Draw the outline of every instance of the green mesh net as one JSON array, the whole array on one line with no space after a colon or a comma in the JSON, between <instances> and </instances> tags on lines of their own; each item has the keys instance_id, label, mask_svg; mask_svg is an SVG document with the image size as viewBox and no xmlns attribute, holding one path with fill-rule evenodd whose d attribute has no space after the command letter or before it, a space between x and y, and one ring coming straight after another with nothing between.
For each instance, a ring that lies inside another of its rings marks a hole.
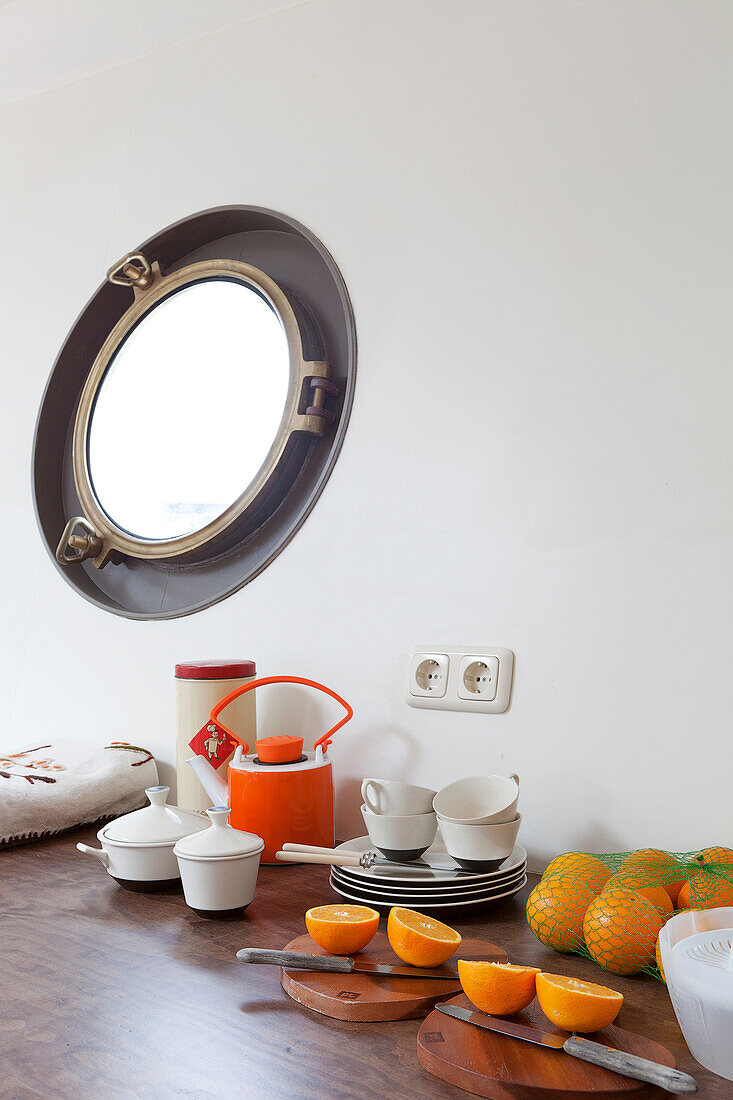
<instances>
[{"instance_id":1,"label":"green mesh net","mask_svg":"<svg viewBox=\"0 0 733 1100\"><path fill-rule=\"evenodd\" d=\"M668 919L677 911L733 906L733 849L717 847L695 852L682 853L651 849L609 854L574 852L555 857L530 895L527 904L527 920L532 931L544 945L562 952L574 952L589 957L611 973L622 975L646 972L662 978L657 935Z\"/></svg>"}]
</instances>

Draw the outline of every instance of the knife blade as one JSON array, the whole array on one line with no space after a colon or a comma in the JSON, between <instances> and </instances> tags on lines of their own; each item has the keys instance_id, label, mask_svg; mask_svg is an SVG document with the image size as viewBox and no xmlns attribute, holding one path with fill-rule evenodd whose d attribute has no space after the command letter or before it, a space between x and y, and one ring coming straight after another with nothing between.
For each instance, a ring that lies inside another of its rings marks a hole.
<instances>
[{"instance_id":1,"label":"knife blade","mask_svg":"<svg viewBox=\"0 0 733 1100\"><path fill-rule=\"evenodd\" d=\"M476 1010L471 1010L458 1006L442 1002L434 1006L443 1013L479 1027L539 1045L562 1049L566 1038L570 1038L570 1032L556 1033L545 1032L531 1026L520 1024L513 1021L498 1017L494 1017Z\"/></svg>"},{"instance_id":2,"label":"knife blade","mask_svg":"<svg viewBox=\"0 0 733 1100\"><path fill-rule=\"evenodd\" d=\"M380 977L416 978L459 982L457 970L442 968L440 970L422 969L407 965L402 966L376 963L366 960L356 961L349 957L325 955L314 955L288 951L253 948L244 948L236 952L238 960L247 963L277 965L287 969L297 969L322 972L345 973L362 973ZM502 952L501 959L505 957Z\"/></svg>"},{"instance_id":3,"label":"knife blade","mask_svg":"<svg viewBox=\"0 0 733 1100\"><path fill-rule=\"evenodd\" d=\"M494 1032L554 1049L563 1051L567 1054L624 1076L654 1084L672 1093L693 1093L698 1091L697 1081L689 1075L671 1068L567 1032L549 1033L536 1028L442 1001L434 1006L438 1011L469 1024Z\"/></svg>"}]
</instances>

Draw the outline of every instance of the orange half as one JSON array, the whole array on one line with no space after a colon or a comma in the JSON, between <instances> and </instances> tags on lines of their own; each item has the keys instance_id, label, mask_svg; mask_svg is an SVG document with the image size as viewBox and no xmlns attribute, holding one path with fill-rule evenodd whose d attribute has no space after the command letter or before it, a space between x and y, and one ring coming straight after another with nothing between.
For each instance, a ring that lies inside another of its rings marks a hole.
<instances>
[{"instance_id":1,"label":"orange half","mask_svg":"<svg viewBox=\"0 0 733 1100\"><path fill-rule=\"evenodd\" d=\"M551 1022L564 1030L583 1033L598 1031L611 1024L618 1014L623 1003L623 995L609 988L569 977L542 972L536 975L536 990L539 1003L544 1013Z\"/></svg>"},{"instance_id":2,"label":"orange half","mask_svg":"<svg viewBox=\"0 0 733 1100\"><path fill-rule=\"evenodd\" d=\"M462 941L462 937L453 929L439 921L418 912L400 907L393 907L388 915L387 932L390 944L400 959L414 966L426 968L439 966L452 956Z\"/></svg>"},{"instance_id":3,"label":"orange half","mask_svg":"<svg viewBox=\"0 0 733 1100\"><path fill-rule=\"evenodd\" d=\"M489 1014L502 1016L519 1012L533 1001L536 995L535 980L541 972L539 968L487 961L474 961L458 960L458 971L462 989L471 1002L480 1010Z\"/></svg>"},{"instance_id":4,"label":"orange half","mask_svg":"<svg viewBox=\"0 0 733 1100\"><path fill-rule=\"evenodd\" d=\"M360 951L371 941L378 929L379 913L370 907L347 904L332 904L309 909L305 915L305 921L308 932L313 940L322 948L331 954L346 955Z\"/></svg>"}]
</instances>

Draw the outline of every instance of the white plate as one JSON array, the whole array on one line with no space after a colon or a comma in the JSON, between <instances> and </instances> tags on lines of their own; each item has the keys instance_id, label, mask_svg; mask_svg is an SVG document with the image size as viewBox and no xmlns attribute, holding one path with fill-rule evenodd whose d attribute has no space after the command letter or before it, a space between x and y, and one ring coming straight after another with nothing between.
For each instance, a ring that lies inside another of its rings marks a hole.
<instances>
[{"instance_id":1,"label":"white plate","mask_svg":"<svg viewBox=\"0 0 733 1100\"><path fill-rule=\"evenodd\" d=\"M432 876L426 880L419 878L411 878L407 882L387 880L381 877L369 877L356 874L353 867L333 866L337 873L353 884L388 890L408 890L420 892L442 891L446 890L457 891L479 890L496 887L511 881L522 874L526 869L526 861L521 861L518 866L492 879L476 881L471 877L464 881L465 876L458 877L444 876L440 879Z\"/></svg>"},{"instance_id":2,"label":"white plate","mask_svg":"<svg viewBox=\"0 0 733 1100\"><path fill-rule=\"evenodd\" d=\"M458 900L479 894L498 893L510 888L523 878L526 872L526 866L522 865L517 871L508 876L500 882L488 884L455 886L451 883L447 886L438 885L431 883L424 886L416 885L387 884L380 882L366 882L353 879L339 867L332 867L333 877L347 888L367 893L373 896L383 897L387 900L396 894L402 897L409 895L415 900L432 898L437 901L445 897L454 897Z\"/></svg>"},{"instance_id":3,"label":"white plate","mask_svg":"<svg viewBox=\"0 0 733 1100\"><path fill-rule=\"evenodd\" d=\"M436 883L440 885L458 884L491 885L511 871L516 870L526 863L527 855L526 850L518 844L500 867L490 872L473 873L463 872L457 867L455 872L434 871L430 868L435 865L450 865L453 861L445 849L440 833L434 842L419 860L396 867L375 866L368 870L360 867L346 869L351 877L366 881L398 882L415 884L420 883ZM337 850L361 854L375 849L368 835L342 843L337 846Z\"/></svg>"},{"instance_id":4,"label":"white plate","mask_svg":"<svg viewBox=\"0 0 733 1100\"><path fill-rule=\"evenodd\" d=\"M420 900L420 910L447 909L453 909L483 905L490 905L509 898L520 892L526 883L527 878L525 874L519 882L504 893L475 896L467 901L436 901L432 899ZM388 908L394 905L410 908L414 903L408 899L394 898L387 901L381 901L370 898L366 895L347 888L341 883L335 880L332 873L330 880L330 885L335 892L349 901L354 901L372 907Z\"/></svg>"},{"instance_id":5,"label":"white plate","mask_svg":"<svg viewBox=\"0 0 733 1100\"><path fill-rule=\"evenodd\" d=\"M484 899L495 896L500 897L517 887L525 880L527 874L523 871L514 881L495 888L483 888L467 892L445 892L417 893L407 890L403 891L393 890L388 893L380 889L357 886L332 872L332 880L338 887L359 895L366 899L370 899L370 903L386 905L397 904L419 909L423 904L459 904L479 898Z\"/></svg>"}]
</instances>

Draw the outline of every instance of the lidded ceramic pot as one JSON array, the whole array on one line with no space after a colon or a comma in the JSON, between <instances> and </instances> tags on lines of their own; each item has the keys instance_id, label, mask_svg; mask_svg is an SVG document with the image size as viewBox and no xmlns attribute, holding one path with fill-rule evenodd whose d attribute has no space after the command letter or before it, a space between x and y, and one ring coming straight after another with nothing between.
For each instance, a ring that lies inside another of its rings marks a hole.
<instances>
[{"instance_id":1,"label":"lidded ceramic pot","mask_svg":"<svg viewBox=\"0 0 733 1100\"><path fill-rule=\"evenodd\" d=\"M239 916L253 899L264 841L257 835L232 828L228 823L230 807L216 806L206 810L211 822L211 827L181 840L174 847L187 904L200 916L210 918L225 918Z\"/></svg>"},{"instance_id":2,"label":"lidded ceramic pot","mask_svg":"<svg viewBox=\"0 0 733 1100\"><path fill-rule=\"evenodd\" d=\"M120 817L102 827L96 834L103 848L99 849L78 842L77 847L83 853L96 856L115 880L124 887L135 891L160 890L177 885L180 875L174 852L176 842L190 834L208 829L206 820L200 815L166 803L170 788L165 785L145 789L150 805Z\"/></svg>"}]
</instances>

